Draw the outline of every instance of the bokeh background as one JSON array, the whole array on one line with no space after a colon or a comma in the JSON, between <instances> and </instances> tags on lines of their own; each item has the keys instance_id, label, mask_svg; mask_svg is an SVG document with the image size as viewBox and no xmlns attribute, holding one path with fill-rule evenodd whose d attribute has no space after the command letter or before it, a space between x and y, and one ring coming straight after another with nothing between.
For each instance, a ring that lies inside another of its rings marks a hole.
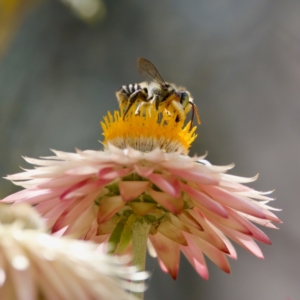
<instances>
[{"instance_id":1,"label":"bokeh background","mask_svg":"<svg viewBox=\"0 0 300 300\"><path fill-rule=\"evenodd\" d=\"M75 147L82 149L100 149L101 132L99 122L107 111L118 108L114 92L123 84L143 81L136 71L136 59L140 56L146 57L156 65L164 79L187 87L193 95L201 116L202 123L198 130L199 136L190 153L204 154L208 150L208 159L214 164L228 164L235 161L236 166L230 173L243 176L253 176L259 172L261 177L252 186L259 190L273 190L277 201L271 204L284 210L278 214L283 221L279 231L265 229L272 241L272 246L261 245L266 260L258 259L238 246L238 261L231 261L232 271L229 276L209 262L210 277L209 281L202 280L182 256L178 280L174 281L161 271L156 261L149 258L147 268L154 273L145 300L164 299L228 299L235 300L272 299L293 300L300 299L300 232L299 228L300 194L300 0L277 1L273 0L187 0L158 0L146 1L130 0L116 1L101 0L98 14L93 18L93 4L82 14L64 3L72 1L0 0L0 177L17 172L20 166L28 167L21 156L37 157L50 155L49 148L73 152ZM0 179L0 198L16 191L16 187L4 179Z\"/></svg>"}]
</instances>

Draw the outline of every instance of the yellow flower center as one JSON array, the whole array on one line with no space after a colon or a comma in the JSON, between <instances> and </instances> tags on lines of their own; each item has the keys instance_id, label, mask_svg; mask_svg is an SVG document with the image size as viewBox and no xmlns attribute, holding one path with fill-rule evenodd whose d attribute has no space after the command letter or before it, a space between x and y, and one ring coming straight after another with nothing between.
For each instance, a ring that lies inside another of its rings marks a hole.
<instances>
[{"instance_id":1,"label":"yellow flower center","mask_svg":"<svg viewBox=\"0 0 300 300\"><path fill-rule=\"evenodd\" d=\"M107 116L105 116L101 124L103 130L104 140L103 144L105 145L111 144L121 149L124 149L130 147L143 152L147 152L159 148L167 152L172 152L179 151L183 154L187 154L189 148L198 134L195 134L196 126L190 130L190 121L184 126L184 120L177 121L177 115L167 110L156 109L154 105L149 105L136 115L134 110L130 110L127 114L125 118L123 118L122 107L120 111L114 111L113 116L109 111Z\"/></svg>"}]
</instances>

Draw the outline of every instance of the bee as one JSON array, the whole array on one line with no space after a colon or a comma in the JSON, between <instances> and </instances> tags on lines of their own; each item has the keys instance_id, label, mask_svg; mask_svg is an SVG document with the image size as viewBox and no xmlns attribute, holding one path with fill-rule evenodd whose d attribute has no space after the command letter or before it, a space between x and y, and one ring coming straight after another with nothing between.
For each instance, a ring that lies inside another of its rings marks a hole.
<instances>
[{"instance_id":1,"label":"bee","mask_svg":"<svg viewBox=\"0 0 300 300\"><path fill-rule=\"evenodd\" d=\"M149 85L145 82L141 82L143 83L135 84L123 85L120 90L116 92L116 95L118 100L121 107L123 106L127 106L126 110L124 111L123 118L124 120L126 115L134 103L138 102L139 101L146 102L150 101L148 99L148 91L147 86Z\"/></svg>"},{"instance_id":2,"label":"bee","mask_svg":"<svg viewBox=\"0 0 300 300\"><path fill-rule=\"evenodd\" d=\"M127 107L124 113L123 118L124 118L133 104L139 101L136 112L137 114L139 112L141 107L150 103L155 105L156 109L164 108L170 111L170 107L177 114L176 121L178 122L183 119L192 107L192 112L190 128L191 131L195 112L199 125L200 123L200 117L196 106L189 92L183 88L170 83L165 82L154 65L146 59L140 57L137 62L138 64L138 70L142 76L149 80L149 83L145 82L138 84L131 85L133 84L123 86L116 94L120 104L127 105Z\"/></svg>"}]
</instances>

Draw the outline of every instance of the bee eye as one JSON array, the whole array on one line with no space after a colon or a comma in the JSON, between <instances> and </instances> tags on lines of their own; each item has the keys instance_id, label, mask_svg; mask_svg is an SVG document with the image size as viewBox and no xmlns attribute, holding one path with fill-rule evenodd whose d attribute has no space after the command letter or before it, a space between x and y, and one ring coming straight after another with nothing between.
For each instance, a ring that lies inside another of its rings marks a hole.
<instances>
[{"instance_id":1,"label":"bee eye","mask_svg":"<svg viewBox=\"0 0 300 300\"><path fill-rule=\"evenodd\" d=\"M181 92L181 96L180 103L181 103L183 108L185 108L189 102L189 96L187 92Z\"/></svg>"}]
</instances>

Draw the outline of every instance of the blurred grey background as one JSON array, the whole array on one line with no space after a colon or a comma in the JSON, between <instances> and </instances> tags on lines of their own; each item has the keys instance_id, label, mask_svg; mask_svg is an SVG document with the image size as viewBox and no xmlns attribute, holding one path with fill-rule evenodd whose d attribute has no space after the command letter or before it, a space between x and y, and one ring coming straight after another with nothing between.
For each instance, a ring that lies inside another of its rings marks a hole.
<instances>
[{"instance_id":1,"label":"blurred grey background","mask_svg":"<svg viewBox=\"0 0 300 300\"><path fill-rule=\"evenodd\" d=\"M155 260L148 258L148 269L154 273L145 300L164 299L226 299L235 300L272 299L293 300L300 299L300 232L299 228L300 196L300 35L300 1L252 0L171 1L167 0L139 1L135 0L113 1L105 0L106 16L101 22L93 24L86 23L59 1L42 1L27 10L14 34L2 54L0 67L0 177L20 171L19 166L28 167L21 156L37 157L50 155L49 148L73 152L75 147L82 149L100 149L101 131L99 122L107 111L118 108L114 92L123 84L143 81L136 71L136 60L138 56L146 57L156 65L164 79L187 87L193 95L201 116L202 123L197 130L199 135L190 153L204 154L208 150L208 159L214 164L237 163L231 174L250 176L260 173L258 181L250 185L259 190L275 190L274 195L278 200L271 205L284 209L278 216L284 221L279 230L264 229L273 242L272 246L261 245L266 260L259 259L237 246L239 260L231 261L232 271L229 276L209 262L210 281L203 281L182 256L178 281L173 281L169 275L163 273ZM0 179L0 198L17 190L10 182Z\"/></svg>"}]
</instances>

